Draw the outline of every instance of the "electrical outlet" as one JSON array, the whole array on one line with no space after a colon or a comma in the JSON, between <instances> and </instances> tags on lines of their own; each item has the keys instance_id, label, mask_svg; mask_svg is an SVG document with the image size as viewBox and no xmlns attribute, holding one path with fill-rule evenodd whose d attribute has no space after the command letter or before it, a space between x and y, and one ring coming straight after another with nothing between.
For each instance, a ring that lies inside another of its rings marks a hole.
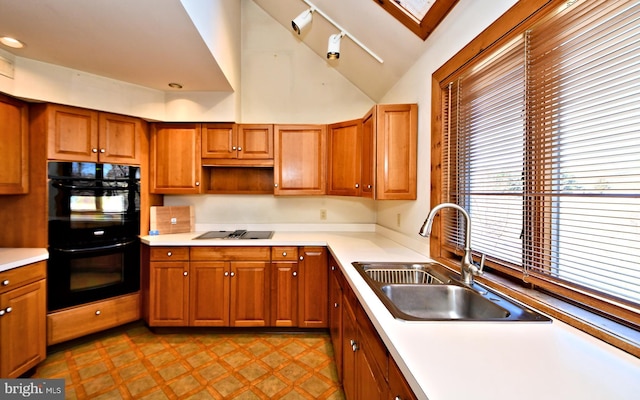
<instances>
[{"instance_id":1,"label":"electrical outlet","mask_svg":"<svg viewBox=\"0 0 640 400\"><path fill-rule=\"evenodd\" d=\"M396 223L397 227L401 227L401 214L399 213L397 213L397 218L395 219L397 219Z\"/></svg>"},{"instance_id":2,"label":"electrical outlet","mask_svg":"<svg viewBox=\"0 0 640 400\"><path fill-rule=\"evenodd\" d=\"M326 220L327 218L327 210L325 209L320 209L320 220Z\"/></svg>"},{"instance_id":3,"label":"electrical outlet","mask_svg":"<svg viewBox=\"0 0 640 400\"><path fill-rule=\"evenodd\" d=\"M170 221L170 222L172 225L176 225L177 223L177 218L173 217L172 217Z\"/></svg>"}]
</instances>

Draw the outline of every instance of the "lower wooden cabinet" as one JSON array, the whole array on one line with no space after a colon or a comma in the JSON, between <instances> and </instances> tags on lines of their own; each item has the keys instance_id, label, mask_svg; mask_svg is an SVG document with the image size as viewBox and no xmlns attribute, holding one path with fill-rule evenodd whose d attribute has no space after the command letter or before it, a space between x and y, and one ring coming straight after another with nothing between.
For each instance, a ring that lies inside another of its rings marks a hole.
<instances>
[{"instance_id":1,"label":"lower wooden cabinet","mask_svg":"<svg viewBox=\"0 0 640 400\"><path fill-rule=\"evenodd\" d=\"M271 325L312 328L328 328L328 269L326 247L274 247L272 251L272 310Z\"/></svg>"},{"instance_id":2,"label":"lower wooden cabinet","mask_svg":"<svg viewBox=\"0 0 640 400\"><path fill-rule=\"evenodd\" d=\"M145 317L149 326L265 326L269 325L270 247L234 247L180 247L152 248L149 253L148 280L143 277L148 307Z\"/></svg>"},{"instance_id":3,"label":"lower wooden cabinet","mask_svg":"<svg viewBox=\"0 0 640 400\"><path fill-rule=\"evenodd\" d=\"M417 398L413 392L393 358L389 356L388 362L389 368L388 366L389 400L417 400Z\"/></svg>"},{"instance_id":4,"label":"lower wooden cabinet","mask_svg":"<svg viewBox=\"0 0 640 400\"><path fill-rule=\"evenodd\" d=\"M342 354L343 350L342 342L343 334L343 294L341 278L339 268L333 257L329 256L329 326L334 353L336 368L339 380L343 377L343 358Z\"/></svg>"},{"instance_id":5,"label":"lower wooden cabinet","mask_svg":"<svg viewBox=\"0 0 640 400\"><path fill-rule=\"evenodd\" d=\"M140 319L140 293L132 293L67 309L54 312L47 315L47 344L51 345L69 340L117 326Z\"/></svg>"},{"instance_id":6,"label":"lower wooden cabinet","mask_svg":"<svg viewBox=\"0 0 640 400\"><path fill-rule=\"evenodd\" d=\"M44 261L32 264L1 272L0 277L0 378L17 378L46 358L46 265Z\"/></svg>"}]
</instances>

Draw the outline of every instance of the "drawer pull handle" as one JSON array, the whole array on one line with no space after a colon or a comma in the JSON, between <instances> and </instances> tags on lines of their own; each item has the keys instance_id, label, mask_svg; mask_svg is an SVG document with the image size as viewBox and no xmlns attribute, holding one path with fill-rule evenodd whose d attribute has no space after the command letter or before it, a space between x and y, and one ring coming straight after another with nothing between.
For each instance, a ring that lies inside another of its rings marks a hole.
<instances>
[{"instance_id":1,"label":"drawer pull handle","mask_svg":"<svg viewBox=\"0 0 640 400\"><path fill-rule=\"evenodd\" d=\"M101 316L101 311L99 310L98 309L95 313L95 315L99 316L100 314Z\"/></svg>"},{"instance_id":2,"label":"drawer pull handle","mask_svg":"<svg viewBox=\"0 0 640 400\"><path fill-rule=\"evenodd\" d=\"M8 286L10 282L9 280L3 280L2 283L3 286Z\"/></svg>"},{"instance_id":3,"label":"drawer pull handle","mask_svg":"<svg viewBox=\"0 0 640 400\"><path fill-rule=\"evenodd\" d=\"M171 257L172 256L172 252L170 251L168 251L167 254L168 257Z\"/></svg>"},{"instance_id":4,"label":"drawer pull handle","mask_svg":"<svg viewBox=\"0 0 640 400\"><path fill-rule=\"evenodd\" d=\"M284 257L288 256L287 255L287 252L283 252L282 255Z\"/></svg>"}]
</instances>

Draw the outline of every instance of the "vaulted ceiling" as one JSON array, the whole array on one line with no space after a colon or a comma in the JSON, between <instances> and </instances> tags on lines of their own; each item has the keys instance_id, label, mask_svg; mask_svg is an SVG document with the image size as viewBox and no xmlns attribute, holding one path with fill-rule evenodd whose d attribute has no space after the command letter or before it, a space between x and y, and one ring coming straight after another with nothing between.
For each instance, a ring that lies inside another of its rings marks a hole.
<instances>
[{"instance_id":1,"label":"vaulted ceiling","mask_svg":"<svg viewBox=\"0 0 640 400\"><path fill-rule=\"evenodd\" d=\"M26 47L16 50L0 46L4 50L18 56L74 69L163 91L175 90L168 87L169 82L180 82L188 91L233 91L233 85L220 62L221 54L214 54L208 37L195 27L193 12L199 0L32 0L26 1L0 0L0 36L10 35L26 42ZM291 33L291 40L302 41L320 56L318 62L328 63L372 99L377 100L388 91L424 51L429 42L421 39L385 11L374 0L309 0L319 9L383 60L382 64L347 37L342 39L340 59L332 61L326 59L328 35L339 32L333 25L316 12L310 26L299 37L291 28L291 20L310 7L302 0L208 0L219 3L245 1L253 1Z\"/></svg>"}]
</instances>

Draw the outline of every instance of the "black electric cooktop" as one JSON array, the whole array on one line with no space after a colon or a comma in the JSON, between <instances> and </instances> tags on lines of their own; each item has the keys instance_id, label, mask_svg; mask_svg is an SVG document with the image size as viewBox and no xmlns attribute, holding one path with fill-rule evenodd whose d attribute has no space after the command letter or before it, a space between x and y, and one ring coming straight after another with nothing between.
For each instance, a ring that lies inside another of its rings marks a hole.
<instances>
[{"instance_id":1,"label":"black electric cooktop","mask_svg":"<svg viewBox=\"0 0 640 400\"><path fill-rule=\"evenodd\" d=\"M233 231L210 231L203 234L194 238L195 239L240 239L244 240L251 239L269 239L273 236L273 231L256 231L238 230Z\"/></svg>"}]
</instances>

